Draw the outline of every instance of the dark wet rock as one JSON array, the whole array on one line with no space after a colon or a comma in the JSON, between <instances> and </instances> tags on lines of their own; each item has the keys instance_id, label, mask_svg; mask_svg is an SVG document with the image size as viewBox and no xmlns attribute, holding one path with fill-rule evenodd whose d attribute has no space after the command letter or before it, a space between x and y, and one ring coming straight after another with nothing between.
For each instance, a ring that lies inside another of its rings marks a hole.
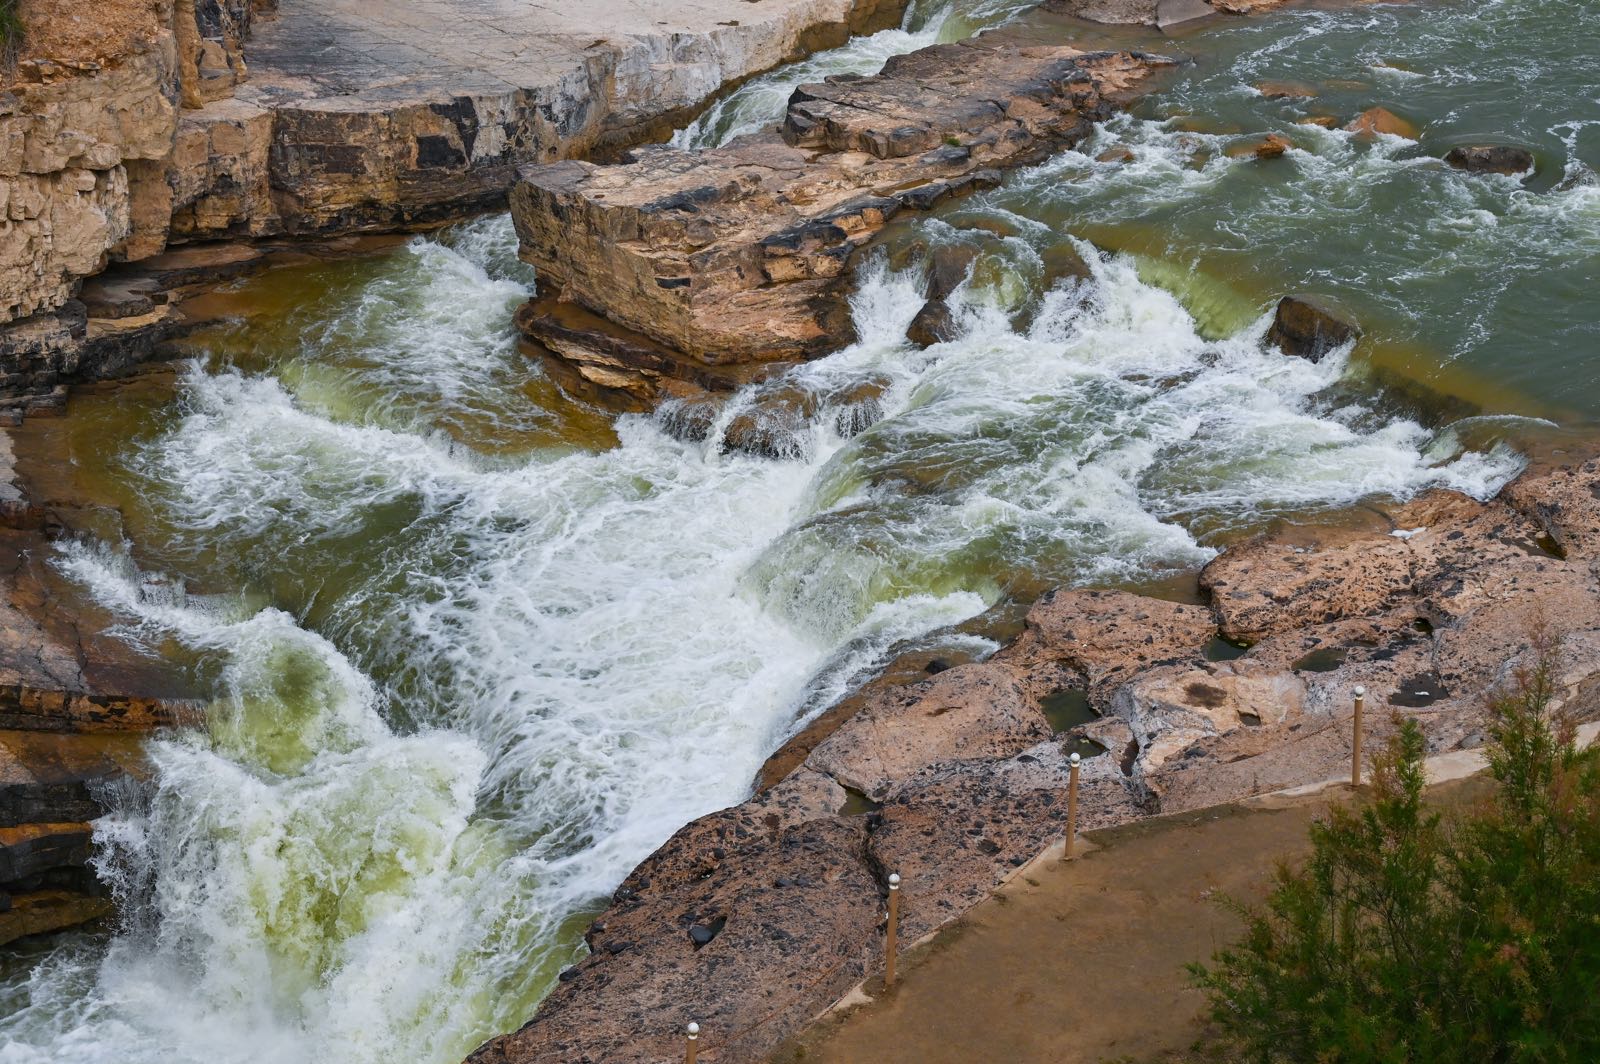
<instances>
[{"instance_id":1,"label":"dark wet rock","mask_svg":"<svg viewBox=\"0 0 1600 1064\"><path fill-rule=\"evenodd\" d=\"M924 348L955 339L958 334L958 328L949 306L941 299L928 299L907 327L906 336L911 343Z\"/></svg>"},{"instance_id":2,"label":"dark wet rock","mask_svg":"<svg viewBox=\"0 0 1600 1064\"><path fill-rule=\"evenodd\" d=\"M1512 175L1526 174L1534 170L1535 162L1533 154L1525 148L1505 145L1457 146L1445 155L1444 161L1454 168L1475 173L1494 173Z\"/></svg>"},{"instance_id":3,"label":"dark wet rock","mask_svg":"<svg viewBox=\"0 0 1600 1064\"><path fill-rule=\"evenodd\" d=\"M0 942L64 927L107 914L110 905L91 868L92 821L104 814L109 797L146 770L140 738L153 730L202 723L204 704L176 696L172 678L124 643L104 633L99 618L83 615L52 567L45 529L64 530L62 514L38 501L36 488L17 473L17 464L32 467L36 443L52 438L46 421L0 435L0 594L0 896L10 895L17 903L0 915ZM45 448L44 465L52 475L61 470L58 448Z\"/></svg>"},{"instance_id":4,"label":"dark wet rock","mask_svg":"<svg viewBox=\"0 0 1600 1064\"><path fill-rule=\"evenodd\" d=\"M1347 313L1325 298L1307 295L1284 296L1278 304L1266 339L1287 354L1318 362L1330 351L1360 336L1359 326Z\"/></svg>"}]
</instances>

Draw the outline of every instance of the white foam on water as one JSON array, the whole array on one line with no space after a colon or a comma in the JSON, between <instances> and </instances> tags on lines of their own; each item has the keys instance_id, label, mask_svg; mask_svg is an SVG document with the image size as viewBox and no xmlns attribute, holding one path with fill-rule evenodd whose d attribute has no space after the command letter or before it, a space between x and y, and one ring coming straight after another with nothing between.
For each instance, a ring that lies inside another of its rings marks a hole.
<instances>
[{"instance_id":1,"label":"white foam on water","mask_svg":"<svg viewBox=\"0 0 1600 1064\"><path fill-rule=\"evenodd\" d=\"M1205 561L1212 549L1166 515L1205 513L1220 521L1448 483L1483 496L1517 468L1510 454L1424 456L1428 433L1405 422L1366 432L1312 401L1343 369L1339 356L1316 365L1263 351L1259 325L1233 339L1205 341L1176 298L1140 280L1133 261L1091 256L1093 280L1045 299L1023 333L987 292L970 285L955 297L962 337L920 352L900 339L922 299L918 278L869 270L854 303L862 341L793 375L819 391L871 374L886 381L880 422L853 439L819 416L797 461L720 454L717 440L682 443L649 417L621 418L615 449L491 461L439 435L332 417L270 376L190 367L184 378L185 415L141 453L138 470L166 487L165 513L197 539L293 545L361 527L375 511L404 504L414 515L402 538L373 544L377 575L410 574L386 607L388 654L417 678L400 707L327 638L238 598L156 594L116 549L70 547L62 567L143 636L175 638L223 662L211 731L152 743L153 795L101 824L134 923L106 951L35 967L35 998L61 1002L92 981L85 1003L10 1016L0 1061L453 1061L482 1036L516 1026L577 942L572 924L680 824L743 797L761 760L796 722L797 707L820 708L896 642L969 617L1003 593L994 570L1037 568L1071 582L1105 582ZM506 298L498 279L456 266L453 306L467 323ZM480 369L448 354L431 366L440 395ZM429 311L442 334L455 327L437 306ZM397 710L421 730L392 729ZM420 267L459 250L415 255Z\"/></svg>"},{"instance_id":2,"label":"white foam on water","mask_svg":"<svg viewBox=\"0 0 1600 1064\"><path fill-rule=\"evenodd\" d=\"M1264 348L1265 318L1218 339L1129 259L1082 249L1092 277L1038 294L1021 247L1015 270L976 277L952 299L960 336L920 352L902 339L923 298L919 277L870 269L853 301L860 341L779 381L831 396L868 377L881 381L876 424L852 436L827 409L801 426L789 461L722 453L720 431L759 394L736 396L708 440L684 443L651 417L622 417L610 450L538 449L497 456L473 446L471 416L504 417L503 389L527 380L505 317L529 283L510 258L510 226L502 218L405 248L405 265L330 308L279 373L190 366L180 416L131 461L162 515L194 543L236 547L260 566L301 564L311 546L371 528L356 580L315 632L245 596L157 595L116 545L67 548L62 568L126 621L131 638L176 639L218 664L211 730L153 742L151 787L98 827L132 921L107 948L69 946L27 974L28 1005L0 1019L0 1062L456 1061L478 1038L519 1025L560 966L574 958L584 918L638 861L691 818L742 798L759 763L806 712L823 707L898 642L968 618L1027 581L1112 585L1191 568L1213 555L1217 536L1273 517L1446 486L1487 498L1521 463L1484 418L1438 433L1334 396L1350 352L1309 363ZM1122 116L1086 144L1014 182L1074 194L1063 175L1122 197L1118 211L1166 205L1228 178L1225 139ZM1347 133L1306 129L1294 159L1325 197L1418 164L1397 141L1357 149ZM1437 217L1467 220L1490 192L1520 210L1593 218L1595 187L1578 176L1570 189L1524 200L1494 184L1451 183ZM687 136L715 138L772 120L789 89L773 81ZM872 49L918 38L897 30L795 80L882 63ZM1112 143L1136 148L1127 166L1094 161ZM1012 210L1025 235L1049 227Z\"/></svg>"},{"instance_id":3,"label":"white foam on water","mask_svg":"<svg viewBox=\"0 0 1600 1064\"><path fill-rule=\"evenodd\" d=\"M841 46L798 61L750 81L714 104L695 120L675 133L669 142L675 147L695 149L718 147L735 138L769 128L783 117L790 96L798 86L842 74L872 75L880 71L889 59L933 44L962 39L982 28L999 24L1032 6L1030 0L960 0L936 4L914 2L908 6L902 26L855 38Z\"/></svg>"}]
</instances>

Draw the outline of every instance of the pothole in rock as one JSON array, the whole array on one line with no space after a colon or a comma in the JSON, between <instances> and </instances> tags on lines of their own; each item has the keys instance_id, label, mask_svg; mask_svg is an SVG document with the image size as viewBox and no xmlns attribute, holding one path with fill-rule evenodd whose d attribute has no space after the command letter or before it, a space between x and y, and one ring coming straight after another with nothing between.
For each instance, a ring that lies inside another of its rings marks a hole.
<instances>
[{"instance_id":1,"label":"pothole in rock","mask_svg":"<svg viewBox=\"0 0 1600 1064\"><path fill-rule=\"evenodd\" d=\"M838 816L853 816L876 812L882 808L882 803L876 802L871 799L862 791L848 787L844 787L846 795L845 800L838 810Z\"/></svg>"},{"instance_id":2,"label":"pothole in rock","mask_svg":"<svg viewBox=\"0 0 1600 1064\"><path fill-rule=\"evenodd\" d=\"M1245 654L1251 645L1247 642L1231 640L1219 635L1211 638L1204 647L1204 657L1210 661L1224 661L1237 659Z\"/></svg>"},{"instance_id":3,"label":"pothole in rock","mask_svg":"<svg viewBox=\"0 0 1600 1064\"><path fill-rule=\"evenodd\" d=\"M1307 672L1322 673L1335 671L1345 664L1348 656L1348 647L1324 647L1313 651L1296 660L1291 666L1292 670L1299 672Z\"/></svg>"},{"instance_id":4,"label":"pothole in rock","mask_svg":"<svg viewBox=\"0 0 1600 1064\"><path fill-rule=\"evenodd\" d=\"M1065 742L1062 748L1063 753L1069 757L1075 753L1085 760L1106 754L1108 750L1107 746L1085 736L1079 735L1071 738Z\"/></svg>"},{"instance_id":5,"label":"pothole in rock","mask_svg":"<svg viewBox=\"0 0 1600 1064\"><path fill-rule=\"evenodd\" d=\"M1086 690L1070 687L1055 691L1041 699L1040 706L1055 736L1081 725L1098 720L1098 714L1090 707Z\"/></svg>"},{"instance_id":6,"label":"pothole in rock","mask_svg":"<svg viewBox=\"0 0 1600 1064\"><path fill-rule=\"evenodd\" d=\"M1396 691L1389 696L1388 704L1409 708L1418 708L1430 705L1449 697L1450 693L1436 672L1424 672L1402 679Z\"/></svg>"},{"instance_id":7,"label":"pothole in rock","mask_svg":"<svg viewBox=\"0 0 1600 1064\"><path fill-rule=\"evenodd\" d=\"M727 920L727 916L719 916L714 919L704 922L693 922L688 929L688 934L695 949L698 950L712 941L725 927Z\"/></svg>"},{"instance_id":8,"label":"pothole in rock","mask_svg":"<svg viewBox=\"0 0 1600 1064\"><path fill-rule=\"evenodd\" d=\"M1508 538L1504 541L1530 555L1538 557L1547 557L1558 560L1567 560L1567 553L1550 533L1542 531L1530 539L1521 537Z\"/></svg>"}]
</instances>

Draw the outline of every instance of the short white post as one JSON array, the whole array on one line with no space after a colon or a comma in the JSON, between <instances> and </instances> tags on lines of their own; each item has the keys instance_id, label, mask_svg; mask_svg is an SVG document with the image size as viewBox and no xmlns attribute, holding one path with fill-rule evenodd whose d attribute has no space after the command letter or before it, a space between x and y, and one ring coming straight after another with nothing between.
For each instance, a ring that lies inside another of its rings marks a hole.
<instances>
[{"instance_id":1,"label":"short white post","mask_svg":"<svg viewBox=\"0 0 1600 1064\"><path fill-rule=\"evenodd\" d=\"M1065 841L1062 860L1069 860L1074 856L1078 800L1079 771L1081 758L1078 753L1072 753L1070 759L1068 805Z\"/></svg>"},{"instance_id":2,"label":"short white post","mask_svg":"<svg viewBox=\"0 0 1600 1064\"><path fill-rule=\"evenodd\" d=\"M1356 686L1354 690L1354 708L1352 742L1351 788L1358 788L1361 784L1361 767L1364 695L1365 691L1364 686Z\"/></svg>"},{"instance_id":3,"label":"short white post","mask_svg":"<svg viewBox=\"0 0 1600 1064\"><path fill-rule=\"evenodd\" d=\"M690 1021L686 1026L685 1035L686 1048L685 1053L685 1064L696 1064L698 1048L698 1041L700 1028L698 1023Z\"/></svg>"},{"instance_id":4,"label":"short white post","mask_svg":"<svg viewBox=\"0 0 1600 1064\"><path fill-rule=\"evenodd\" d=\"M890 987L895 983L896 969L898 911L901 878L897 872L888 876L888 913L886 933L886 954L885 987Z\"/></svg>"}]
</instances>

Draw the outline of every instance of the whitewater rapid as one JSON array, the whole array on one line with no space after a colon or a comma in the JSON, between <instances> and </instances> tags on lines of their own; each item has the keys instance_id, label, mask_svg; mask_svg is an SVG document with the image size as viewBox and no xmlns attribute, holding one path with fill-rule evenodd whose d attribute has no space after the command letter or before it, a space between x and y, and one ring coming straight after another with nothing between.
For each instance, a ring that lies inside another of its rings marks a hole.
<instances>
[{"instance_id":1,"label":"whitewater rapid","mask_svg":"<svg viewBox=\"0 0 1600 1064\"><path fill-rule=\"evenodd\" d=\"M582 929L631 867L688 820L744 798L761 760L804 720L910 640L925 638L1041 585L1132 585L1194 570L1227 540L1279 516L1299 516L1442 485L1486 498L1522 467L1505 431L1429 426L1352 380L1348 349L1315 364L1267 349L1262 305L1212 288L1185 263L1075 244L1089 276L1049 282L1047 250L1063 241L1040 198L1094 220L1114 202L1135 213L1193 201L1249 172L1218 150L1196 167L1193 135L1143 116L1115 121L1093 141L918 229L927 245L981 239L987 256L953 299L960 337L921 351L902 339L923 298L921 269L868 265L852 305L859 341L776 382L836 395L867 378L883 386L873 425L851 436L861 411L824 410L797 433L784 461L738 454L672 432L671 411L607 420L561 400L517 345L509 314L532 291L507 218L482 219L342 273L326 299L295 308L275 327L243 325L182 371L177 400L156 429L127 442L122 466L162 531L170 572L141 570L142 544L82 541L63 548L59 566L119 618L130 641L196 655L215 692L210 729L151 742L151 782L97 825L105 876L116 884L128 921L110 941L70 939L9 986L0 1013L0 1064L456 1061L484 1037L522 1024L561 969L582 953ZM1389 179L1415 166L1395 144L1361 152L1332 136L1303 162L1326 192L1356 193L1360 166ZM1491 184L1493 213L1544 237L1587 209L1581 181L1551 206ZM684 137L726 138L763 113L755 84ZM1096 153L1120 142L1138 151L1134 166L1110 167ZM962 212L997 223L980 235L956 226ZM882 58L854 53L827 62L867 69ZM718 428L760 395L735 396Z\"/></svg>"}]
</instances>

